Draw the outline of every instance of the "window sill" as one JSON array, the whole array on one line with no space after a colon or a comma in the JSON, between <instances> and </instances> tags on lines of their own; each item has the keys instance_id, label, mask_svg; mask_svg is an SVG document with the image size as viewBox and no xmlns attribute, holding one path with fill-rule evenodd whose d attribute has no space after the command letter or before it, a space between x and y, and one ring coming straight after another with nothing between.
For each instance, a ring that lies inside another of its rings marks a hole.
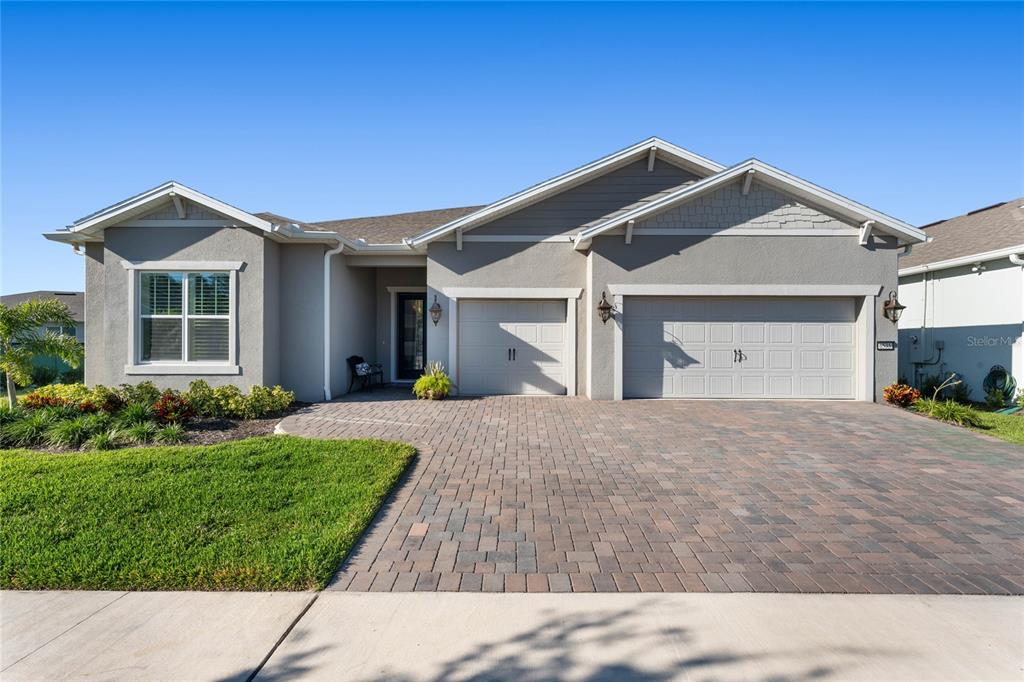
<instances>
[{"instance_id":1,"label":"window sill","mask_svg":"<svg viewBox=\"0 0 1024 682\"><path fill-rule=\"evenodd\" d=\"M128 375L237 375L241 373L239 365L195 364L146 364L124 365L124 373Z\"/></svg>"}]
</instances>

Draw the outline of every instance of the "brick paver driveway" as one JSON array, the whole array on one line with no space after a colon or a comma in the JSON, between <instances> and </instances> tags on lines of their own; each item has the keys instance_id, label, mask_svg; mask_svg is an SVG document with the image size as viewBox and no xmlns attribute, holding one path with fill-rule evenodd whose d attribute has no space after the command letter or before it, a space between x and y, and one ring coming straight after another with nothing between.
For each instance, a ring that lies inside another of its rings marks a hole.
<instances>
[{"instance_id":1,"label":"brick paver driveway","mask_svg":"<svg viewBox=\"0 0 1024 682\"><path fill-rule=\"evenodd\" d=\"M317 405L284 420L281 427L290 433L330 438L377 437L413 443L421 452L409 474L334 581L330 589L364 590L557 591L764 591L1024 594L1024 449L884 406L852 402L590 401L580 398L496 397L427 402L400 399L404 392L378 391L343 401Z\"/></svg>"}]
</instances>

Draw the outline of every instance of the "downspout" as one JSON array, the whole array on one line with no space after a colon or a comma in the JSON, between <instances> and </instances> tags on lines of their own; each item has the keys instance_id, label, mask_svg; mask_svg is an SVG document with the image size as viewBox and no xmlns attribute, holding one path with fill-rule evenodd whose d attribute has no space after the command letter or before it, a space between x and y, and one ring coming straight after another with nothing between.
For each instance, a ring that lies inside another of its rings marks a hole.
<instances>
[{"instance_id":1,"label":"downspout","mask_svg":"<svg viewBox=\"0 0 1024 682\"><path fill-rule=\"evenodd\" d=\"M1024 326L1022 326L1021 335L1018 339L1018 351L1015 358L1011 354L1012 365L1011 372L1020 390L1024 390L1019 387L1024 387ZM1024 257L1018 254L1011 254L1008 259L1013 265L1020 266L1024 266ZM1021 277L1022 291L1021 289L1022 303L1022 325L1024 325L1024 273Z\"/></svg>"},{"instance_id":2,"label":"downspout","mask_svg":"<svg viewBox=\"0 0 1024 682\"><path fill-rule=\"evenodd\" d=\"M324 289L323 293L324 303L324 354L323 358L324 376L324 383L323 387L325 400L330 401L332 397L331 388L331 292L331 257L342 252L345 245L339 240L338 246L325 252L324 257Z\"/></svg>"}]
</instances>

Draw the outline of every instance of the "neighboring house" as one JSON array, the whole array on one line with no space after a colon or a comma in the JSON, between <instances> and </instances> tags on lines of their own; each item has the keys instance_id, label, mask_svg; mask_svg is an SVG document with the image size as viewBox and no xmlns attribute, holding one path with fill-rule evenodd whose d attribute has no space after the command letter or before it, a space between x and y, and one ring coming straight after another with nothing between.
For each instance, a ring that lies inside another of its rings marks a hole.
<instances>
[{"instance_id":1,"label":"neighboring house","mask_svg":"<svg viewBox=\"0 0 1024 682\"><path fill-rule=\"evenodd\" d=\"M11 307L32 299L57 299L66 305L76 325L62 328L56 326L40 328L38 332L43 333L50 331L59 332L76 337L79 341L84 343L85 337L85 292L61 291L34 291L0 296L0 303ZM67 364L58 358L47 356L38 356L33 359L33 365L49 367L58 372L62 372L70 369Z\"/></svg>"},{"instance_id":2,"label":"neighboring house","mask_svg":"<svg viewBox=\"0 0 1024 682\"><path fill-rule=\"evenodd\" d=\"M1019 387L1024 387L1024 340L1021 335L1024 315L1024 197L922 227L932 241L911 248L910 253L899 258L899 299L907 307L899 323L900 351L900 376L917 385L927 376L957 372L970 387L972 400L982 401L985 397L982 382L993 366L1000 365L1013 375Z\"/></svg>"},{"instance_id":3,"label":"neighboring house","mask_svg":"<svg viewBox=\"0 0 1024 682\"><path fill-rule=\"evenodd\" d=\"M45 236L84 251L86 259L88 382L110 384L147 379L182 387L195 377L240 385L281 383L306 401L335 397L348 387L348 355L383 363L388 381L413 381L427 360L445 364L460 394L567 394L602 399L641 397L709 397L875 399L896 376L896 353L876 348L876 342L896 340L896 327L883 316L882 305L897 283L897 252L926 238L910 225L753 159L726 167L654 137L485 206L309 223L269 213L248 213L172 181L111 206Z\"/></svg>"}]
</instances>

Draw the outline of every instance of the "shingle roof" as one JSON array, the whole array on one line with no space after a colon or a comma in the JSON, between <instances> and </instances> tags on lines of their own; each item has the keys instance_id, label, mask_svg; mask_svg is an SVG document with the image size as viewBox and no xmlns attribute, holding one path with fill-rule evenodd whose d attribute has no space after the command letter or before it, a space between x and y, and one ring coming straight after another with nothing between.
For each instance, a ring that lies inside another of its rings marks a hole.
<instances>
[{"instance_id":1,"label":"shingle roof","mask_svg":"<svg viewBox=\"0 0 1024 682\"><path fill-rule=\"evenodd\" d=\"M84 314L85 296L84 292L70 291L34 291L0 296L0 302L10 307L33 299L56 299L66 304L74 320L78 322L84 321Z\"/></svg>"},{"instance_id":2,"label":"shingle roof","mask_svg":"<svg viewBox=\"0 0 1024 682\"><path fill-rule=\"evenodd\" d=\"M254 215L274 223L294 223L303 229L336 232L351 240L364 239L371 244L388 244L401 243L403 239L446 223L479 210L483 206L467 206L378 216L342 219L308 223L265 212Z\"/></svg>"},{"instance_id":3,"label":"shingle roof","mask_svg":"<svg viewBox=\"0 0 1024 682\"><path fill-rule=\"evenodd\" d=\"M1007 202L969 212L965 215L921 227L934 241L915 245L910 254L899 259L900 269L978 254L1024 244L1024 196Z\"/></svg>"}]
</instances>

